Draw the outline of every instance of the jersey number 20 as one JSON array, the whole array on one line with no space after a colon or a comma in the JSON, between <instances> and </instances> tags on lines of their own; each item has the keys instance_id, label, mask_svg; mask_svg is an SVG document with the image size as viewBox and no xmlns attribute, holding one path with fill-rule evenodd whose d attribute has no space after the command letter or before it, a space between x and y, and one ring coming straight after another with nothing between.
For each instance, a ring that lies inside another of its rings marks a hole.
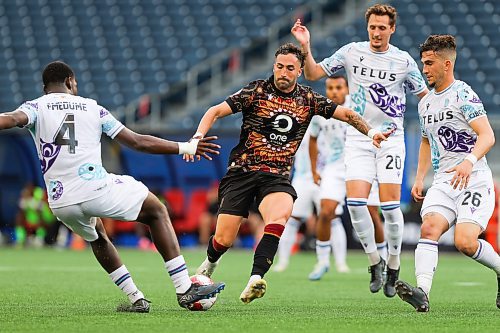
<instances>
[{"instance_id":1,"label":"jersey number 20","mask_svg":"<svg viewBox=\"0 0 500 333\"><path fill-rule=\"evenodd\" d=\"M69 146L69 154L75 154L75 147L78 146L78 142L75 137L75 125L74 114L67 114L59 127L58 131L55 137L54 143L57 145L62 146L66 145Z\"/></svg>"}]
</instances>

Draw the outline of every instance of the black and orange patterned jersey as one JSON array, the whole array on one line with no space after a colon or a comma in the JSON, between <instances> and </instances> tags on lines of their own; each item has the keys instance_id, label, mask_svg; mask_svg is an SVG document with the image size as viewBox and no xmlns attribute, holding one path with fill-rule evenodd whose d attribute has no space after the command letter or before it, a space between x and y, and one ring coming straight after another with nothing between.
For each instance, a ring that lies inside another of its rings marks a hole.
<instances>
[{"instance_id":1,"label":"black and orange patterned jersey","mask_svg":"<svg viewBox=\"0 0 500 333\"><path fill-rule=\"evenodd\" d=\"M236 93L225 99L234 113L242 112L243 121L238 145L233 148L230 155L228 167L228 171L260 171L272 173L289 177L295 154L303 138L311 120L314 115L320 115L327 119L332 117L337 105L330 100L314 91L309 87L297 84L294 90L289 93L284 93L275 87L273 75L269 79L253 81Z\"/></svg>"}]
</instances>

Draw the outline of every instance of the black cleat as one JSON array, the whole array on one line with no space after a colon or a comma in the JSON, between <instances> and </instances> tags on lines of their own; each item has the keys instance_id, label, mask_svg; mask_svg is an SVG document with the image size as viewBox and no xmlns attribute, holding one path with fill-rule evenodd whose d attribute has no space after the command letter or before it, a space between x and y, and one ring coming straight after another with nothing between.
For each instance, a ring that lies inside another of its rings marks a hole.
<instances>
[{"instance_id":1,"label":"black cleat","mask_svg":"<svg viewBox=\"0 0 500 333\"><path fill-rule=\"evenodd\" d=\"M430 307L428 298L425 292L421 288L413 287L404 281L398 280L395 286L398 296L404 301L408 303L414 307L417 312L429 312Z\"/></svg>"},{"instance_id":2,"label":"black cleat","mask_svg":"<svg viewBox=\"0 0 500 333\"><path fill-rule=\"evenodd\" d=\"M498 289L497 293L496 304L497 308L499 308L500 310L500 277L497 278L498 285Z\"/></svg>"},{"instance_id":3,"label":"black cleat","mask_svg":"<svg viewBox=\"0 0 500 333\"><path fill-rule=\"evenodd\" d=\"M395 296L396 295L396 291L395 284L399 277L399 275L400 269L395 270L388 268L387 269L387 275L383 290L385 296L391 298Z\"/></svg>"},{"instance_id":4,"label":"black cleat","mask_svg":"<svg viewBox=\"0 0 500 333\"><path fill-rule=\"evenodd\" d=\"M383 275L385 267L385 261L381 258L379 263L371 266L368 269L368 271L371 275L370 283L369 287L371 292L374 293L378 292L382 287L384 280Z\"/></svg>"},{"instance_id":5,"label":"black cleat","mask_svg":"<svg viewBox=\"0 0 500 333\"><path fill-rule=\"evenodd\" d=\"M123 304L118 306L117 309L118 312L126 312L145 313L149 313L150 307L150 301L147 300L143 298L142 298L131 304Z\"/></svg>"},{"instance_id":6,"label":"black cleat","mask_svg":"<svg viewBox=\"0 0 500 333\"><path fill-rule=\"evenodd\" d=\"M193 283L189 289L183 294L177 294L178 303L181 307L186 308L191 304L200 300L204 299L208 299L214 296L222 291L225 287L225 283L220 282L207 285L199 285Z\"/></svg>"}]
</instances>

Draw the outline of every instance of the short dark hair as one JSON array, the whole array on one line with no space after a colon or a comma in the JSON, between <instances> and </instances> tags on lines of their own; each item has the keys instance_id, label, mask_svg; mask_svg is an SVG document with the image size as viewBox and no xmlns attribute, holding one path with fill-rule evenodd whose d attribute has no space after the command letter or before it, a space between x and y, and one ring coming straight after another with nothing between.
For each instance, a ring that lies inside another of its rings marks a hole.
<instances>
[{"instance_id":1,"label":"short dark hair","mask_svg":"<svg viewBox=\"0 0 500 333\"><path fill-rule=\"evenodd\" d=\"M48 87L46 86L53 83L63 83L69 77L74 77L74 73L70 66L65 63L61 61L55 61L48 64L43 71L42 78L44 87Z\"/></svg>"},{"instance_id":2,"label":"short dark hair","mask_svg":"<svg viewBox=\"0 0 500 333\"><path fill-rule=\"evenodd\" d=\"M348 80L346 76L345 75L335 74L334 75L327 77L330 79L343 79L345 82L348 87Z\"/></svg>"},{"instance_id":3,"label":"short dark hair","mask_svg":"<svg viewBox=\"0 0 500 333\"><path fill-rule=\"evenodd\" d=\"M288 43L281 45L277 50L274 57L276 57L281 54L285 55L290 54L292 54L296 56L300 63L301 69L304 65L305 59L305 55L300 48L295 45L292 43Z\"/></svg>"},{"instance_id":4,"label":"short dark hair","mask_svg":"<svg viewBox=\"0 0 500 333\"><path fill-rule=\"evenodd\" d=\"M383 16L387 15L389 18L389 23L391 27L395 25L397 17L397 12L395 8L389 5L385 4L375 4L367 9L365 13L365 17L367 24L369 20L369 19L372 14L378 16Z\"/></svg>"},{"instance_id":5,"label":"short dark hair","mask_svg":"<svg viewBox=\"0 0 500 333\"><path fill-rule=\"evenodd\" d=\"M421 57L423 52L432 51L437 52L435 53L445 52L450 54L454 61L456 57L456 44L455 37L451 35L430 35L423 44L420 45L420 55Z\"/></svg>"}]
</instances>

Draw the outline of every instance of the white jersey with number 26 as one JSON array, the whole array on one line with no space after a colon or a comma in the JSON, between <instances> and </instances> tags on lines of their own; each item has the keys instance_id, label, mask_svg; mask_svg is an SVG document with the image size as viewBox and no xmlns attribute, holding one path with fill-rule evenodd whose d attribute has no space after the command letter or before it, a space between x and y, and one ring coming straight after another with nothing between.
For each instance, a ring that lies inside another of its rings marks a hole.
<instances>
[{"instance_id":1,"label":"white jersey with number 26","mask_svg":"<svg viewBox=\"0 0 500 333\"><path fill-rule=\"evenodd\" d=\"M99 105L95 100L64 93L51 93L34 100L26 102L17 109L28 115L28 122L26 126L30 131L35 142L36 147L48 193L49 205L53 208L62 207L90 200L98 197L103 194L111 179L102 165L100 140L103 132L113 139L125 126L113 117L106 109Z\"/></svg>"},{"instance_id":2,"label":"white jersey with number 26","mask_svg":"<svg viewBox=\"0 0 500 333\"><path fill-rule=\"evenodd\" d=\"M364 117L372 127L384 131L391 129L397 130L390 137L403 136L403 121L406 108L406 89L414 94L418 94L425 90L426 86L422 76L415 62L408 53L390 44L388 50L384 52L375 52L370 49L369 42L353 42L342 47L330 57L323 60L320 65L327 75L331 76L340 69L344 68L348 78L352 109ZM369 141L369 139L350 126L347 132L348 138Z\"/></svg>"}]
</instances>

